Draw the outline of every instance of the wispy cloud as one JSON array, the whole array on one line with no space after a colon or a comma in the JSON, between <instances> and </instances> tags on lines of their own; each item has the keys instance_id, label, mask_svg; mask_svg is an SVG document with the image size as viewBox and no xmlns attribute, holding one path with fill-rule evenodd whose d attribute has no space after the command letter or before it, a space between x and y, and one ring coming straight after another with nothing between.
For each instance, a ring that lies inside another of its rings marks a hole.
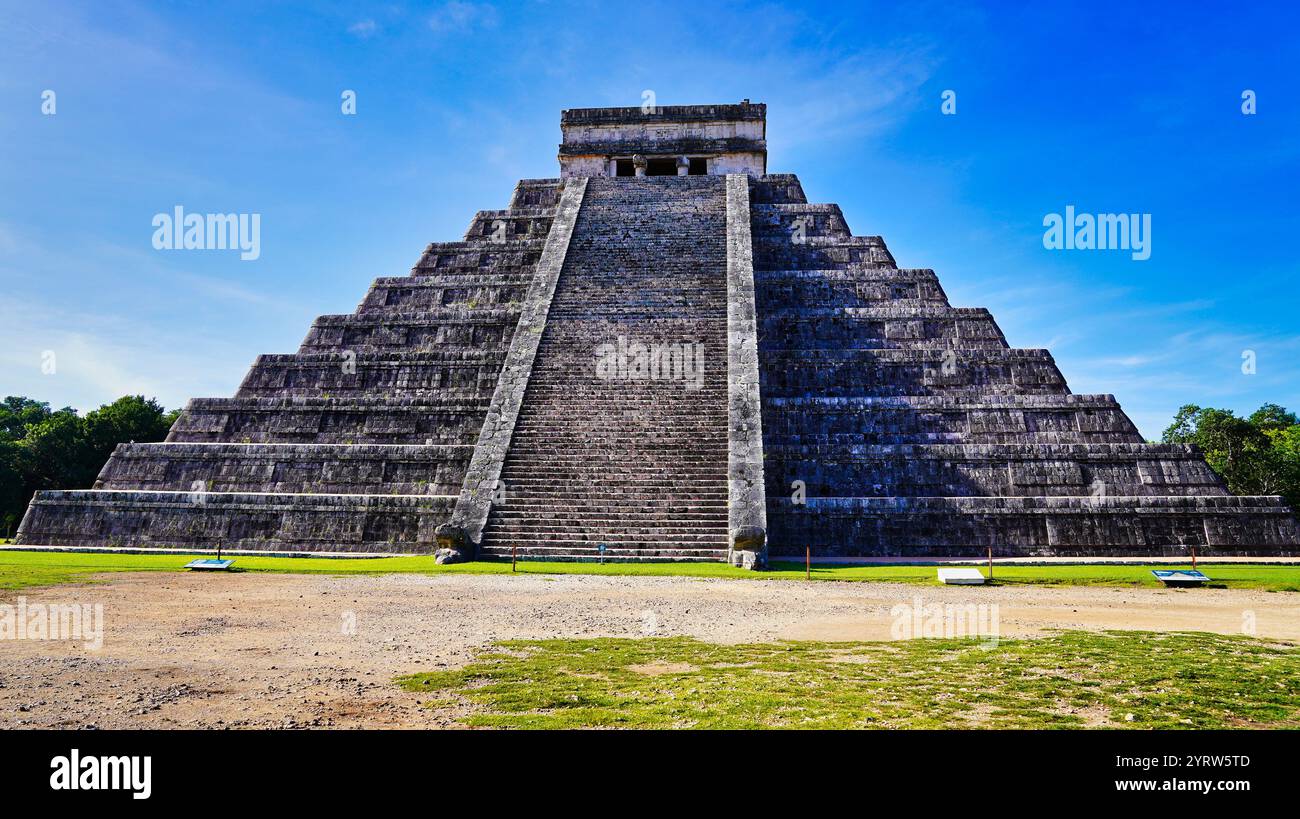
<instances>
[{"instance_id":1,"label":"wispy cloud","mask_svg":"<svg viewBox=\"0 0 1300 819\"><path fill-rule=\"evenodd\" d=\"M877 136L910 114L917 101L916 92L932 75L939 61L928 45L914 43L888 52L856 55L819 64L817 60L792 65L782 107L782 121L789 124L778 133L777 148L790 148L817 140Z\"/></svg>"},{"instance_id":2,"label":"wispy cloud","mask_svg":"<svg viewBox=\"0 0 1300 819\"><path fill-rule=\"evenodd\" d=\"M428 27L437 34L463 33L477 28L494 28L498 22L498 15L495 7L485 3L460 2L460 0L449 0L430 15L427 20Z\"/></svg>"},{"instance_id":3,"label":"wispy cloud","mask_svg":"<svg viewBox=\"0 0 1300 819\"><path fill-rule=\"evenodd\" d=\"M1300 335L1288 334L1247 335L1215 328L1192 328L1172 335L1161 343L1133 354L1120 356L1056 356L1062 370L1077 392L1112 392L1124 403L1131 416L1148 437L1154 437L1168 424L1178 406L1188 402L1248 412L1263 401L1257 396L1264 394L1284 403L1300 381ZM1249 350L1256 354L1254 373L1242 371L1242 353Z\"/></svg>"},{"instance_id":4,"label":"wispy cloud","mask_svg":"<svg viewBox=\"0 0 1300 819\"><path fill-rule=\"evenodd\" d=\"M351 24L348 28L348 32L361 39L368 39L376 35L379 30L378 24L372 19L364 19Z\"/></svg>"},{"instance_id":5,"label":"wispy cloud","mask_svg":"<svg viewBox=\"0 0 1300 819\"><path fill-rule=\"evenodd\" d=\"M84 412L128 393L156 397L168 407L182 406L190 396L231 394L252 360L227 339L141 326L134 319L59 308L57 304L0 297L0 307L10 319L0 325L0 359L6 372L3 394L23 394L71 405ZM50 352L54 357L53 372L42 371L42 363Z\"/></svg>"}]
</instances>

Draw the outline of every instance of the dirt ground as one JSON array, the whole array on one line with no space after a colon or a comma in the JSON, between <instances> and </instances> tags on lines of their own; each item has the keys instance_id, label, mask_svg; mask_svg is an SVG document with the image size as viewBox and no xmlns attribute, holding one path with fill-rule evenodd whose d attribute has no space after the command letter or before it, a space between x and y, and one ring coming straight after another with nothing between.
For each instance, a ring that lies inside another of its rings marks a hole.
<instances>
[{"instance_id":1,"label":"dirt ground","mask_svg":"<svg viewBox=\"0 0 1300 819\"><path fill-rule=\"evenodd\" d=\"M514 638L688 635L709 641L738 642L779 639L890 640L895 604L997 603L1002 637L1030 636L1057 628L1185 630L1238 634L1252 621L1257 636L1300 642L1300 594L1242 590L1172 590L1069 587L926 587L885 583L709 580L688 578L510 575L407 575L334 577L278 574L197 575L149 573L105 574L100 584L59 586L22 592L28 603L104 604L104 642L95 650L78 641L0 640L0 727L166 728L283 727L453 727L461 715L455 706L433 710L391 683L396 675L460 665L490 641ZM19 592L5 592L0 603L15 603Z\"/></svg>"}]
</instances>

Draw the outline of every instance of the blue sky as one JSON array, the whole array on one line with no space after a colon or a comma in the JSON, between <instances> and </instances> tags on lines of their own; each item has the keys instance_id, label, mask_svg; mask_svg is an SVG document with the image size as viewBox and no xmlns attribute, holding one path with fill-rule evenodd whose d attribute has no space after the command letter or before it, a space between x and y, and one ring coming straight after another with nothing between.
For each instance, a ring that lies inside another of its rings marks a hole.
<instances>
[{"instance_id":1,"label":"blue sky","mask_svg":"<svg viewBox=\"0 0 1300 819\"><path fill-rule=\"evenodd\" d=\"M1156 437L1181 403L1249 410L1269 400L1300 410L1300 358L1296 194L1300 186L1300 12L1286 5L1008 4L631 3L164 3L14 3L0 2L0 391L88 409L127 393L143 393L176 407L192 396L230 395L257 353L294 351L316 314L351 312L375 276L406 274L427 242L459 239L476 209L503 207L517 178L555 176L561 108L640 104L643 89L654 89L660 105L755 100L768 103L769 170L799 173L811 201L840 203L855 234L882 234L901 266L935 268L956 306L988 306L1015 347L1050 347L1075 392L1113 392L1148 437ZM235 251L155 251L151 219L178 204L190 211L261 213L261 258L243 262ZM1042 218L1069 205L1081 212L1150 213L1153 252L1146 262L1119 251L1047 251ZM344 89L357 92L356 116L339 111ZM941 93L956 91L957 114L941 114ZM1244 89L1256 92L1258 114L1240 112ZM1240 371L1245 349L1256 355L1255 375ZM46 89L56 93L53 117L40 111ZM41 372L45 350L56 351L56 372Z\"/></svg>"}]
</instances>

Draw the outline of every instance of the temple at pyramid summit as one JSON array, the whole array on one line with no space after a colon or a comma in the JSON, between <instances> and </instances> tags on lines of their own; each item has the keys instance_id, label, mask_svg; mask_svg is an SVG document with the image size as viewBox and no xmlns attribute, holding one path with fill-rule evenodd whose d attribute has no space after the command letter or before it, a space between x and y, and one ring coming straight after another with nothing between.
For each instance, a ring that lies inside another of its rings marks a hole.
<instances>
[{"instance_id":1,"label":"temple at pyramid summit","mask_svg":"<svg viewBox=\"0 0 1300 819\"><path fill-rule=\"evenodd\" d=\"M809 204L798 177L767 170L766 105L736 104L562 111L558 178L520 180L505 209L478 211L461 240L429 244L408 275L377 278L353 313L316 318L296 353L259 355L233 397L191 399L164 442L119 445L90 490L38 492L18 532L19 544L332 554L436 554L439 561L491 559L726 561L753 568L779 556L849 557L1164 555L1276 555L1300 553L1296 519L1280 498L1232 496L1193 447L1147 444L1112 395L1073 395L1048 350L1011 348L987 309L951 306L933 270L899 267L880 236L853 236L836 204Z\"/></svg>"}]
</instances>

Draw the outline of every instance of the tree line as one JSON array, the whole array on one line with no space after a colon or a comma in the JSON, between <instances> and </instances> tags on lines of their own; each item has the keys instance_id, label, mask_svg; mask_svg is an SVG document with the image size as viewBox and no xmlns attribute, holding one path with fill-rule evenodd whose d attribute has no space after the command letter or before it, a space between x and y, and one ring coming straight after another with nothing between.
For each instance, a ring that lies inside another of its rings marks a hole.
<instances>
[{"instance_id":1,"label":"tree line","mask_svg":"<svg viewBox=\"0 0 1300 819\"><path fill-rule=\"evenodd\" d=\"M20 396L6 397L0 407L0 536L13 537L32 496L37 490L90 488L116 445L127 442L156 442L164 439L179 410L167 411L154 400L138 396L125 396L82 416L70 406L53 411L47 403Z\"/></svg>"},{"instance_id":2,"label":"tree line","mask_svg":"<svg viewBox=\"0 0 1300 819\"><path fill-rule=\"evenodd\" d=\"M1300 509L1300 426L1296 414L1270 402L1245 418L1237 417L1232 411L1188 405L1182 406L1161 438L1164 443L1193 443L1202 450L1210 466L1226 483L1231 493L1243 495L1281 495L1293 509Z\"/></svg>"}]
</instances>

